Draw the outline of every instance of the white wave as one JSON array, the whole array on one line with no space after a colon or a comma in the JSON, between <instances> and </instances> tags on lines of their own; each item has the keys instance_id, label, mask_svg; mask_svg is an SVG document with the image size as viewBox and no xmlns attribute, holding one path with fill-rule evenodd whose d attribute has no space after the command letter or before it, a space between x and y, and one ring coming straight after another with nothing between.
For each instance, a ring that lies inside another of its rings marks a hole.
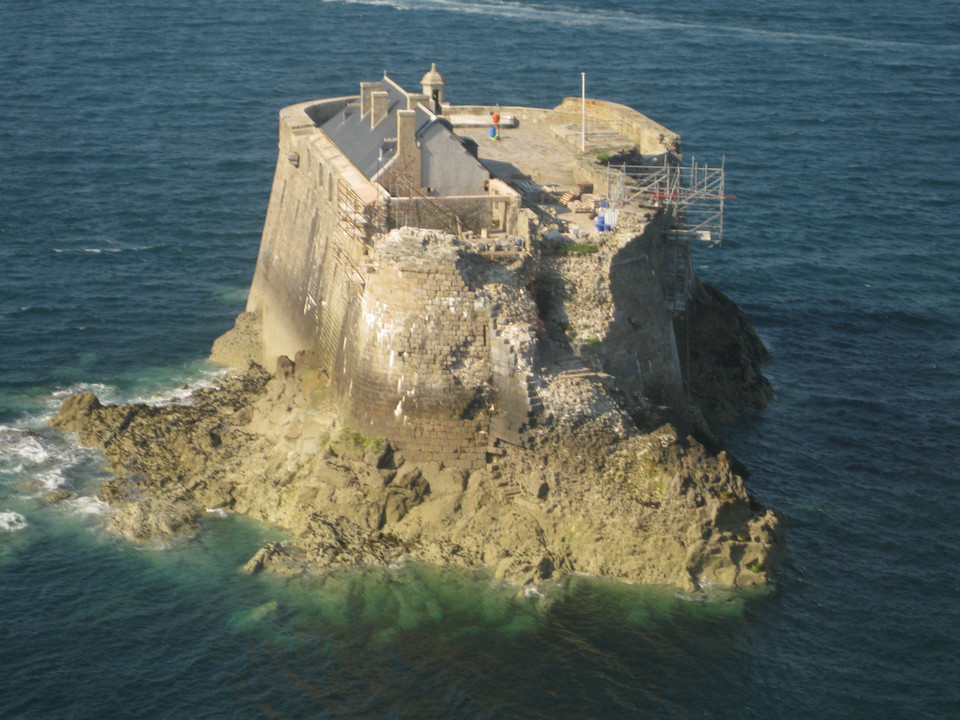
<instances>
[{"instance_id":1,"label":"white wave","mask_svg":"<svg viewBox=\"0 0 960 720\"><path fill-rule=\"evenodd\" d=\"M695 583L699 588L701 590L705 592L710 592L716 589L716 583L702 576L695 577Z\"/></svg>"},{"instance_id":2,"label":"white wave","mask_svg":"<svg viewBox=\"0 0 960 720\"><path fill-rule=\"evenodd\" d=\"M74 513L80 515L105 515L111 512L110 506L93 496L80 496L66 501L66 504L71 507Z\"/></svg>"},{"instance_id":3,"label":"white wave","mask_svg":"<svg viewBox=\"0 0 960 720\"><path fill-rule=\"evenodd\" d=\"M71 437L66 438L52 431L39 431L0 426L0 469L25 493L24 497L38 497L54 491L65 489L75 490L72 478L89 478L102 473L102 456L98 450L82 447Z\"/></svg>"},{"instance_id":4,"label":"white wave","mask_svg":"<svg viewBox=\"0 0 960 720\"><path fill-rule=\"evenodd\" d=\"M94 393L102 402L118 402L120 398L119 390L116 387L102 383L90 382L78 382L66 387L53 391L52 396L58 403L68 396L88 391Z\"/></svg>"},{"instance_id":5,"label":"white wave","mask_svg":"<svg viewBox=\"0 0 960 720\"><path fill-rule=\"evenodd\" d=\"M72 385L54 390L44 404L44 410L37 414L26 417L17 423L24 427L35 427L45 425L59 410L64 399L72 395L88 391L93 392L102 403L111 404L123 402L118 389L112 386L101 383L81 382Z\"/></svg>"},{"instance_id":6,"label":"white wave","mask_svg":"<svg viewBox=\"0 0 960 720\"><path fill-rule=\"evenodd\" d=\"M94 253L92 254L107 253L134 252L156 248L158 245L153 244L149 245L145 245L126 247L112 247L104 248L94 247L72 248L53 248L54 253L68 253L72 254L83 253Z\"/></svg>"},{"instance_id":7,"label":"white wave","mask_svg":"<svg viewBox=\"0 0 960 720\"><path fill-rule=\"evenodd\" d=\"M210 387L213 383L205 381L198 381L197 383L193 383L186 385L159 391L146 396L141 395L131 399L132 402L155 406L172 404L177 405L191 405L194 401L194 393L198 390L205 387Z\"/></svg>"},{"instance_id":8,"label":"white wave","mask_svg":"<svg viewBox=\"0 0 960 720\"><path fill-rule=\"evenodd\" d=\"M16 512L10 511L0 512L0 532L15 532L26 528L28 524L24 516Z\"/></svg>"},{"instance_id":9,"label":"white wave","mask_svg":"<svg viewBox=\"0 0 960 720\"><path fill-rule=\"evenodd\" d=\"M20 462L16 469L22 472L25 462L35 465L39 465L49 459L50 455L34 434L29 431L0 425L0 448L4 456L17 458Z\"/></svg>"},{"instance_id":10,"label":"white wave","mask_svg":"<svg viewBox=\"0 0 960 720\"><path fill-rule=\"evenodd\" d=\"M547 23L632 31L654 30L687 31L714 36L727 34L747 36L761 40L790 41L813 43L828 42L842 44L897 49L920 49L926 51L938 50L952 52L960 51L960 44L932 44L895 40L883 40L825 33L796 32L677 20L664 20L641 16L629 11L591 9L587 11L573 6L540 4L530 5L494 0L324 0L335 3L386 6L405 11L432 10L515 19L527 19L538 24Z\"/></svg>"},{"instance_id":11,"label":"white wave","mask_svg":"<svg viewBox=\"0 0 960 720\"><path fill-rule=\"evenodd\" d=\"M67 484L67 480L64 476L61 469L57 468L44 472L39 473L34 477L39 486L45 491L57 490Z\"/></svg>"},{"instance_id":12,"label":"white wave","mask_svg":"<svg viewBox=\"0 0 960 720\"><path fill-rule=\"evenodd\" d=\"M194 401L193 396L196 391L214 386L227 370L223 368L211 368L202 369L194 373L195 377L169 378L172 383L180 382L179 385L158 390L122 392L117 387L103 383L89 382L76 383L53 392L51 404L53 414L57 411L63 399L71 395L89 391L94 393L103 404L130 403L152 405L178 404L187 405Z\"/></svg>"},{"instance_id":13,"label":"white wave","mask_svg":"<svg viewBox=\"0 0 960 720\"><path fill-rule=\"evenodd\" d=\"M214 376L195 380L180 386L155 392L147 396L141 395L128 401L154 406L161 405L191 405L197 400L194 396L197 391L215 386L218 379L222 376L224 372L217 370Z\"/></svg>"},{"instance_id":14,"label":"white wave","mask_svg":"<svg viewBox=\"0 0 960 720\"><path fill-rule=\"evenodd\" d=\"M208 514L213 515L220 518L227 518L228 516L227 512L221 508L206 508L205 511Z\"/></svg>"}]
</instances>

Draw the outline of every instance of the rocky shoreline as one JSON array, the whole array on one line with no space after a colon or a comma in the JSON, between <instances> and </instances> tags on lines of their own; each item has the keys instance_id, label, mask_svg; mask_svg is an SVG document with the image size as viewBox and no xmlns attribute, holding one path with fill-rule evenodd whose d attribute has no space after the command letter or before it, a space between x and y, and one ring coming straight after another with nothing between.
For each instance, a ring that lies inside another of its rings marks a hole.
<instances>
[{"instance_id":1,"label":"rocky shoreline","mask_svg":"<svg viewBox=\"0 0 960 720\"><path fill-rule=\"evenodd\" d=\"M639 583L671 585L692 592L715 586L737 588L767 584L785 553L783 518L748 495L737 463L724 452L713 453L694 437L696 423L682 432L656 412L647 412L642 423L618 402L615 383L601 373L555 373L540 379L545 421L530 429L522 448L511 447L481 469L471 471L406 460L388 439L365 437L343 425L326 392L329 380L309 352L280 358L273 374L254 364L194 393L188 405L102 405L91 392L68 397L50 425L77 434L81 444L101 448L114 473L99 495L117 511L109 518L109 530L134 542L195 531L198 519L208 508L240 513L285 528L291 539L264 547L246 564L246 570L296 574L354 565L388 565L409 560L461 568L487 568L498 579L527 586L577 573ZM743 326L721 332L725 346L708 348L709 334L691 359L705 374L712 367L714 408L728 415L735 407L756 407L769 399L769 386L756 368L766 353L735 306L712 289L699 298L711 321ZM571 396L584 401L571 408Z\"/></svg>"}]
</instances>

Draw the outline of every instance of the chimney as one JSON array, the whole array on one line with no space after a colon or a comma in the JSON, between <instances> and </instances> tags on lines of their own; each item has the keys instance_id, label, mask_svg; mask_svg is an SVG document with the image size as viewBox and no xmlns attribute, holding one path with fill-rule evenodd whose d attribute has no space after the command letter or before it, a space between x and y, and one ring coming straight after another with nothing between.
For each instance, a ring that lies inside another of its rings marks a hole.
<instances>
[{"instance_id":1,"label":"chimney","mask_svg":"<svg viewBox=\"0 0 960 720\"><path fill-rule=\"evenodd\" d=\"M407 109L414 110L420 105L424 105L426 109L430 109L429 101L429 97L422 93L407 93Z\"/></svg>"},{"instance_id":2,"label":"chimney","mask_svg":"<svg viewBox=\"0 0 960 720\"><path fill-rule=\"evenodd\" d=\"M397 110L397 161L399 169L414 188L418 190L422 189L421 176L421 154L416 142L416 110Z\"/></svg>"},{"instance_id":3,"label":"chimney","mask_svg":"<svg viewBox=\"0 0 960 720\"><path fill-rule=\"evenodd\" d=\"M390 97L387 91L378 91L371 91L371 128L375 127L388 113Z\"/></svg>"},{"instance_id":4,"label":"chimney","mask_svg":"<svg viewBox=\"0 0 960 720\"><path fill-rule=\"evenodd\" d=\"M371 98L372 92L380 87L380 83L375 81L376 82L360 82L360 95L361 109L360 118L365 117L371 110Z\"/></svg>"}]
</instances>

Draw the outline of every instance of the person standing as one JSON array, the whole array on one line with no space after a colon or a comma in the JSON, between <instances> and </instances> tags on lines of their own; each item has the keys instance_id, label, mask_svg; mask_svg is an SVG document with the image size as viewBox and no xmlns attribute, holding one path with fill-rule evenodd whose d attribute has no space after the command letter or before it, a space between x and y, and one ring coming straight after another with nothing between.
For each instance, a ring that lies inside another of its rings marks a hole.
<instances>
[{"instance_id":1,"label":"person standing","mask_svg":"<svg viewBox=\"0 0 960 720\"><path fill-rule=\"evenodd\" d=\"M494 140L500 140L500 115L499 110L495 110L490 113L493 126L493 132L491 136Z\"/></svg>"}]
</instances>

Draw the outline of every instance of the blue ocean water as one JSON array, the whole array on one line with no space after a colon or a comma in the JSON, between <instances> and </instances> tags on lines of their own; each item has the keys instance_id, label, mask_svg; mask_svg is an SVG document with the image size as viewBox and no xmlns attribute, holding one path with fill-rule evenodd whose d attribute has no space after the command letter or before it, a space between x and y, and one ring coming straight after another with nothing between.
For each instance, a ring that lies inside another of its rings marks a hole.
<instances>
[{"instance_id":1,"label":"blue ocean water","mask_svg":"<svg viewBox=\"0 0 960 720\"><path fill-rule=\"evenodd\" d=\"M72 0L6 0L0 10L0 598L0 718L947 718L960 713L960 552L957 455L960 447L960 216L960 4L956 0L787 3L779 0L525 2L520 0L259 0L129 0L119 3ZM742 305L775 355L769 370L778 398L767 411L716 430L751 470L750 489L789 517L790 560L772 594L693 602L662 591L579 580L563 601L519 599L479 578L414 567L397 572L345 573L323 581L290 583L240 576L234 568L277 531L213 514L197 540L141 550L105 536L94 489L105 475L98 456L43 428L64 393L91 386L109 401L177 395L179 386L214 376L203 360L213 339L233 324L252 274L275 160L277 110L295 101L350 93L385 70L411 88L433 60L445 74L451 101L551 106L579 92L580 72L587 72L588 94L632 105L683 135L686 154L714 164L726 155L728 202L723 247L697 252L698 272ZM51 508L37 497L54 486L74 489L79 499Z\"/></svg>"}]
</instances>

